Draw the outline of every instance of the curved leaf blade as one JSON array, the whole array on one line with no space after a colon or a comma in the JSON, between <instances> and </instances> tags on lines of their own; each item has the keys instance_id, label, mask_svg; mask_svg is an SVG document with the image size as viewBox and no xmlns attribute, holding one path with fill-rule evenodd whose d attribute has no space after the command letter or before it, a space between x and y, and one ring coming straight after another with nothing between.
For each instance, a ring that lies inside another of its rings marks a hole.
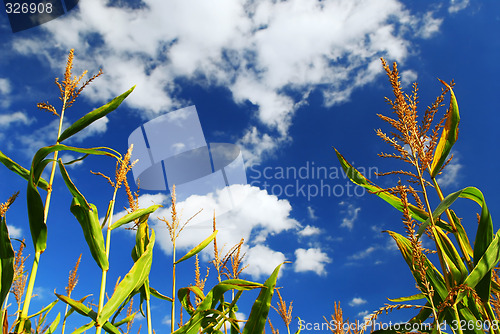
<instances>
[{"instance_id":1,"label":"curved leaf blade","mask_svg":"<svg viewBox=\"0 0 500 334\"><path fill-rule=\"evenodd\" d=\"M102 232L99 221L97 209L94 204L90 204L89 209L86 208L84 203L82 203L77 197L73 197L70 210L76 218L80 224L86 241L92 256L98 265L103 270L109 270L109 264L105 250L104 238Z\"/></svg>"},{"instance_id":2,"label":"curved leaf blade","mask_svg":"<svg viewBox=\"0 0 500 334\"><path fill-rule=\"evenodd\" d=\"M4 214L0 221L0 305L3 305L5 299L9 293L11 286L13 282L14 274L14 251L11 243L7 226L6 222L6 218Z\"/></svg>"},{"instance_id":3,"label":"curved leaf blade","mask_svg":"<svg viewBox=\"0 0 500 334\"><path fill-rule=\"evenodd\" d=\"M27 169L18 164L8 157L1 151L0 152L0 162L4 164L7 168L24 178L24 179L29 180L30 176L30 171ZM44 190L47 190L48 184L48 182L42 178L40 178L38 186Z\"/></svg>"},{"instance_id":4,"label":"curved leaf blade","mask_svg":"<svg viewBox=\"0 0 500 334\"><path fill-rule=\"evenodd\" d=\"M374 184L369 180L367 179L358 171L334 148L338 159L344 171L351 181L356 184L366 189L370 192L375 194L384 200L397 209L402 212L404 208L402 203L400 199L396 196L389 193L380 187ZM412 217L422 222L424 222L428 218L428 214L423 210L415 206L410 204L408 208Z\"/></svg>"},{"instance_id":5,"label":"curved leaf blade","mask_svg":"<svg viewBox=\"0 0 500 334\"><path fill-rule=\"evenodd\" d=\"M450 100L449 114L442 132L440 139L436 148L431 166L431 177L434 178L436 177L447 158L452 147L456 141L458 136L458 127L460 119L458 104L454 93L451 87L444 81L440 80L449 90L451 95Z\"/></svg>"},{"instance_id":6,"label":"curved leaf blade","mask_svg":"<svg viewBox=\"0 0 500 334\"><path fill-rule=\"evenodd\" d=\"M155 235L154 230L152 230L150 242L149 242L145 251L134 264L131 269L120 283L119 283L110 299L104 306L97 318L97 323L104 323L120 306L129 295L140 288L148 277L151 268L153 252L153 248L155 241Z\"/></svg>"},{"instance_id":7,"label":"curved leaf blade","mask_svg":"<svg viewBox=\"0 0 500 334\"><path fill-rule=\"evenodd\" d=\"M56 294L56 296L64 302L71 306L75 311L82 315L86 316L90 318L95 322L97 318L97 313L80 302L63 295ZM101 327L109 333L116 334L121 334L121 332L114 326L109 322L107 320ZM85 325L85 327L87 326L89 325Z\"/></svg>"},{"instance_id":8,"label":"curved leaf blade","mask_svg":"<svg viewBox=\"0 0 500 334\"><path fill-rule=\"evenodd\" d=\"M116 109L123 101L135 88L134 86L124 93L116 97L106 104L90 112L78 120L70 126L62 133L58 139L58 142L61 142L82 130L94 122L101 118L105 116Z\"/></svg>"},{"instance_id":9,"label":"curved leaf blade","mask_svg":"<svg viewBox=\"0 0 500 334\"><path fill-rule=\"evenodd\" d=\"M197 254L201 251L206 247L207 247L210 242L215 238L219 230L215 230L211 235L199 244L192 249L185 255L180 259L175 262L175 264L177 264L186 260Z\"/></svg>"},{"instance_id":10,"label":"curved leaf blade","mask_svg":"<svg viewBox=\"0 0 500 334\"><path fill-rule=\"evenodd\" d=\"M271 306L271 300L273 295L277 280L279 271L282 265L281 263L279 266L277 266L271 275L266 281L263 288L259 294L258 298L252 306L250 315L246 324L243 331L243 334L262 333L265 327L269 310Z\"/></svg>"},{"instance_id":11,"label":"curved leaf blade","mask_svg":"<svg viewBox=\"0 0 500 334\"><path fill-rule=\"evenodd\" d=\"M123 225L140 218L143 216L148 215L152 213L158 209L160 207L162 207L162 205L153 205L149 207L137 210L127 214L123 217L119 219L111 225L110 229L113 230Z\"/></svg>"}]
</instances>

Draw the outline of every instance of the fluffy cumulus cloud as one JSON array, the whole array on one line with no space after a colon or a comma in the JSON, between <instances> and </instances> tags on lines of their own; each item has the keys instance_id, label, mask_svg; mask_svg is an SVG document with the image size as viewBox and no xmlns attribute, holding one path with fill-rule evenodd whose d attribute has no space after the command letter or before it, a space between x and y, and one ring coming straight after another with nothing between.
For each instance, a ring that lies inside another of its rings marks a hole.
<instances>
[{"instance_id":1,"label":"fluffy cumulus cloud","mask_svg":"<svg viewBox=\"0 0 500 334\"><path fill-rule=\"evenodd\" d=\"M22 229L12 225L7 225L10 237L12 238L16 238L18 239L22 238L23 234L23 233Z\"/></svg>"},{"instance_id":2,"label":"fluffy cumulus cloud","mask_svg":"<svg viewBox=\"0 0 500 334\"><path fill-rule=\"evenodd\" d=\"M246 254L245 265L249 266L245 269L245 273L252 275L253 278L258 279L262 276L269 276L279 264L283 263L286 259L284 254L278 251L275 251L266 246L262 245L258 245L249 249Z\"/></svg>"},{"instance_id":3,"label":"fluffy cumulus cloud","mask_svg":"<svg viewBox=\"0 0 500 334\"><path fill-rule=\"evenodd\" d=\"M309 225L307 225L302 229L298 231L298 234L303 237L309 237L307 236L317 235L321 233L321 229L317 227Z\"/></svg>"},{"instance_id":4,"label":"fluffy cumulus cloud","mask_svg":"<svg viewBox=\"0 0 500 334\"><path fill-rule=\"evenodd\" d=\"M326 275L325 265L331 262L331 260L325 252L318 248L312 248L306 249L299 248L295 252L296 259L294 263L294 272L301 272L312 271L319 275Z\"/></svg>"},{"instance_id":5,"label":"fluffy cumulus cloud","mask_svg":"<svg viewBox=\"0 0 500 334\"><path fill-rule=\"evenodd\" d=\"M232 185L231 192L234 197L244 198L240 205L219 216L217 212L226 211L228 199L219 193L212 193L202 196L190 196L186 200L178 202L176 206L181 226L192 217L177 240L175 245L179 249L190 249L198 244L211 234L214 211L216 216L216 225L218 230L217 239L218 246L224 254L243 238L245 242L243 252L247 254L244 259L245 265L249 265L245 272L257 278L263 275L270 275L276 266L286 260L284 254L265 245L269 236L296 229L300 226L298 222L290 216L291 206L287 200L281 200L261 189L247 185ZM154 204L161 204L165 206L157 210L152 216L163 218L171 222L171 214L168 195L163 194L146 194L139 197L139 207L147 207ZM168 230L165 222L157 219L150 219L156 232L158 245L167 254L171 254L172 246ZM114 221L126 213L124 211L114 215ZM210 248L205 255L213 254Z\"/></svg>"},{"instance_id":6,"label":"fluffy cumulus cloud","mask_svg":"<svg viewBox=\"0 0 500 334\"><path fill-rule=\"evenodd\" d=\"M209 2L202 0L169 1L155 0L143 0L139 8L122 7L98 0L79 2L78 9L63 17L43 25L47 38L19 39L14 40L13 49L22 54L33 54L47 58L47 62L60 70L64 63L62 59L55 59L54 54L62 55L71 48L75 48L79 67L89 69L92 74L101 66L106 74L89 87L86 94L93 100L102 102L121 93L136 84L137 88L127 100L128 105L141 110L144 117L149 118L187 103L178 96L182 90L176 79L192 79L201 85L214 85L227 87L236 103L251 102L255 107L255 115L250 124L240 130L240 142L249 161L257 162L285 142L295 114L312 90L318 89L322 92L326 106L347 101L352 91L369 83L381 72L378 57L383 56L391 60L404 61L412 48L410 37L428 38L438 31L441 22L432 12L412 13L396 0L369 1L329 0L324 1L220 0ZM53 43L45 43L49 38ZM55 44L59 50L52 49Z\"/></svg>"}]
</instances>

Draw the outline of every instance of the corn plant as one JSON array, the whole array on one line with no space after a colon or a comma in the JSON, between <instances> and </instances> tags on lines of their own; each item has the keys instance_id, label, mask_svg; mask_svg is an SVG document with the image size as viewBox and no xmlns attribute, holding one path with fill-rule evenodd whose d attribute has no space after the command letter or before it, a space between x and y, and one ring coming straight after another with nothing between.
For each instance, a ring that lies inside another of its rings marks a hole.
<instances>
[{"instance_id":1,"label":"corn plant","mask_svg":"<svg viewBox=\"0 0 500 334\"><path fill-rule=\"evenodd\" d=\"M61 320L60 312L49 325L45 325L49 313L60 300L66 304L62 322L62 333L65 332L67 318L76 312L87 318L88 323L74 330L73 334L83 333L95 326L97 334L103 331L115 334L121 333L121 326L126 324L128 333L136 312L132 312L131 305L133 297L139 294L140 298L139 309L146 319L148 334L153 334L150 300L152 296L172 303L172 333L220 333L222 328L227 332L226 324L230 324L232 334L241 332L245 334L263 333L281 265L277 267L264 284L239 279L239 254L234 261L232 274L226 275L228 280L222 280L219 270L219 282L206 295L199 286L191 286L179 289L176 294L176 266L199 253L213 241L216 250L216 229L203 241L180 258L176 260L175 241L182 229L177 218L175 208L175 189L172 195L172 221L166 220L174 247L172 283L172 297L167 297L150 286L149 275L153 262L153 249L156 237L155 232L148 224L149 217L161 206L156 204L146 208L139 208L137 194L135 200L127 181L127 174L136 162L130 161L133 146L123 156L115 150L105 147L83 148L66 145L62 143L116 109L133 90L135 86L102 106L86 114L63 131L62 127L64 115L87 85L101 75L102 71L92 77L79 88L79 84L86 72L78 77L72 75L74 53L72 49L69 54L63 81L56 80L62 103L60 112L48 102L38 103L38 108L49 112L60 119L55 145L40 148L34 155L30 169L24 168L0 151L0 161L9 169L27 180L27 211L31 235L35 253L28 281L24 271L23 243L17 253L13 250L6 223L6 211L13 202L17 195L12 196L0 209L0 301L1 305L0 324L3 333L9 333L7 318L7 297L12 285L18 306L17 317L10 331L19 334L47 334L55 332ZM65 295L55 293L57 299L37 312L29 315L29 309L41 256L47 247L48 224L47 219L55 174L58 168L72 199L69 209L81 226L83 237L90 253L101 273L98 303L96 311L83 303L90 294L78 300L74 299L72 293L77 281L77 270L80 259L71 273ZM100 172L94 173L105 178L114 190L101 223L97 207L86 198L68 172L66 166L90 155L116 159L117 166L114 179ZM135 243L132 248L133 265L123 279L119 280L111 297L106 301L107 273L110 267L111 236L114 230L131 223L136 231ZM243 291L261 289L252 307L251 313L243 329L238 325L241 321L236 318L237 303ZM123 186L126 190L130 206L127 214L113 222L117 191ZM188 321L178 329L174 328L176 299L190 316ZM82 158L66 163L57 157L60 151L69 151L83 154ZM51 164L49 181L42 178L43 171ZM231 291L231 302L225 301L225 293ZM119 319L121 312L129 305L126 315ZM193 294L198 302L193 304L190 299ZM39 190L46 191L44 202ZM145 301L146 313L143 307ZM32 319L38 320L32 324Z\"/></svg>"},{"instance_id":2,"label":"corn plant","mask_svg":"<svg viewBox=\"0 0 500 334\"><path fill-rule=\"evenodd\" d=\"M497 310L492 302L492 295L498 295L500 288L496 281L492 281L492 272L500 259L500 230L494 235L492 219L481 191L474 187L467 187L445 196L440 188L437 177L451 160L450 152L457 139L460 116L457 100L452 88L454 83L440 82L445 86L432 105L427 108L419 125L417 108L418 98L416 82L410 95L403 93L396 63L391 68L382 58L382 64L388 76L395 96L394 100L386 98L395 115L394 119L384 115L377 115L394 129L390 137L378 128L377 135L394 149L396 153L382 153L378 155L384 158L394 158L411 165L412 170L397 170L382 174L409 178L409 184L404 184L400 181L393 188L383 189L364 177L335 149L340 164L353 183L363 187L384 200L403 213L403 221L407 236L391 231L385 231L394 239L416 282L419 293L412 296L390 300L403 304L388 305L373 314L369 321L373 321L382 312L396 309L417 307L421 310L408 322L416 324L431 324L420 331L439 333L447 327L456 333L483 333L483 329L499 334ZM460 198L471 200L479 204L478 224L475 241L472 247L462 222L451 207ZM432 122L443 102L447 93L451 95L449 107L439 122ZM422 246L422 238L425 233L433 241L434 249L429 251ZM437 192L440 203L431 204L429 193L431 189ZM411 305L407 302L424 300L426 305ZM429 253L437 253L437 262L433 260Z\"/></svg>"}]
</instances>

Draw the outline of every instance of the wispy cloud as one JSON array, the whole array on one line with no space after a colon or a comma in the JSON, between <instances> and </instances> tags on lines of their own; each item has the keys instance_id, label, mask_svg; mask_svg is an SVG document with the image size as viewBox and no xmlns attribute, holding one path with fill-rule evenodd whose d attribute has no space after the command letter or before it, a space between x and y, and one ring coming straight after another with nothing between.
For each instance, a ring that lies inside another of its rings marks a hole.
<instances>
[{"instance_id":1,"label":"wispy cloud","mask_svg":"<svg viewBox=\"0 0 500 334\"><path fill-rule=\"evenodd\" d=\"M470 0L450 0L450 5L448 8L449 13L455 13L464 9L468 7Z\"/></svg>"},{"instance_id":2,"label":"wispy cloud","mask_svg":"<svg viewBox=\"0 0 500 334\"><path fill-rule=\"evenodd\" d=\"M0 78L0 96L1 100L0 105L1 107L5 108L9 107L10 103L9 93L11 92L11 85L9 79L5 78Z\"/></svg>"},{"instance_id":3,"label":"wispy cloud","mask_svg":"<svg viewBox=\"0 0 500 334\"><path fill-rule=\"evenodd\" d=\"M438 184L443 187L449 187L447 186L457 185L460 178L460 174L458 173L462 170L463 165L459 163L459 159L457 157L453 157L455 158L446 166L441 175L437 180Z\"/></svg>"},{"instance_id":4,"label":"wispy cloud","mask_svg":"<svg viewBox=\"0 0 500 334\"><path fill-rule=\"evenodd\" d=\"M364 250L349 256L349 259L354 260L358 260L363 259L367 257L375 251L378 248L374 246L370 246Z\"/></svg>"},{"instance_id":5,"label":"wispy cloud","mask_svg":"<svg viewBox=\"0 0 500 334\"><path fill-rule=\"evenodd\" d=\"M354 297L349 303L350 306L353 307L359 306L367 303L368 302L364 299L359 297Z\"/></svg>"},{"instance_id":6,"label":"wispy cloud","mask_svg":"<svg viewBox=\"0 0 500 334\"><path fill-rule=\"evenodd\" d=\"M343 201L338 204L341 206L348 207L344 210L342 210L345 216L342 220L341 227L345 227L349 229L350 230L352 230L354 226L354 222L357 220L359 211L361 210L361 207L356 207L352 204L347 203Z\"/></svg>"},{"instance_id":7,"label":"wispy cloud","mask_svg":"<svg viewBox=\"0 0 500 334\"><path fill-rule=\"evenodd\" d=\"M308 215L310 219L315 220L319 218L315 215L315 210L310 206L307 207L308 213Z\"/></svg>"},{"instance_id":8,"label":"wispy cloud","mask_svg":"<svg viewBox=\"0 0 500 334\"><path fill-rule=\"evenodd\" d=\"M303 272L312 271L321 276L326 275L325 265L331 262L331 260L325 252L318 248L312 248L306 249L299 248L295 252L296 259L294 263L294 272Z\"/></svg>"},{"instance_id":9,"label":"wispy cloud","mask_svg":"<svg viewBox=\"0 0 500 334\"><path fill-rule=\"evenodd\" d=\"M7 114L0 114L0 129L2 128L4 129L9 127L13 124L21 124L28 125L32 123L33 119L28 118L28 116L23 112L19 111Z\"/></svg>"}]
</instances>

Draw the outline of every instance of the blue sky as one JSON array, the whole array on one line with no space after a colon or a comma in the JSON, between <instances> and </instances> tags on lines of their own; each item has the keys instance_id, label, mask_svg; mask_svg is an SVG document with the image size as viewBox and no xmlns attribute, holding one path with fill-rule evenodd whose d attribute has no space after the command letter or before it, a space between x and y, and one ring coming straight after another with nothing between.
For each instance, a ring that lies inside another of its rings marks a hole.
<instances>
[{"instance_id":1,"label":"blue sky","mask_svg":"<svg viewBox=\"0 0 500 334\"><path fill-rule=\"evenodd\" d=\"M340 301L349 320L361 319L393 298L416 293L412 277L393 242L380 231L388 229L403 233L401 214L376 197L357 190L342 175L332 145L357 167L382 172L401 167L375 154L391 150L375 136L374 129L390 130L375 114L391 112L383 98L392 94L379 57L398 62L404 86L418 80L421 112L442 91L438 78L454 82L461 114L459 140L452 151L456 157L440 180L446 194L473 184L483 191L493 217L498 215L497 146L499 142L497 104L500 46L500 3L493 1L470 2L466 1L419 2L390 0L368 1L241 0L199 1L111 1L85 0L64 16L34 28L13 34L6 15L0 15L0 150L26 167L37 148L55 143L56 118L35 108L37 102L48 101L60 109L54 77L62 77L68 50L75 48L75 75L87 68L92 75L102 68L105 73L89 86L65 116L68 124L136 84L136 89L119 109L70 142L73 146L108 146L125 153L129 135L144 122L179 108L195 105L207 143L234 143L241 149L248 183L237 190L244 200L234 209L218 217L220 244L226 244L226 250L245 237L245 279L264 281L276 265L288 259L278 283L285 301L293 301L293 313L308 323L320 323L333 312L333 301ZM100 273L84 244L79 225L68 210L71 200L60 177L56 177L48 230L48 249L42 257L32 311L53 301L53 289L63 293L68 273L80 253L84 253L79 284L74 293L76 298L92 293L97 300ZM112 175L115 162L91 157L69 171L84 194L103 213L113 191L102 179L89 173L89 169ZM25 182L1 167L0 203L18 189L22 193L7 215L11 235L28 240L28 252L33 252L25 208ZM158 238L151 278L152 286L170 296L171 269L170 264L171 248L165 227L154 218ZM112 235L110 290L117 276L123 276L131 265L130 252L135 239L125 229ZM213 194L186 199L178 204L185 220L201 208L200 221L222 210L222 201ZM158 215L168 217L168 192L141 190L141 204L164 204ZM155 301L153 313L157 333L168 332L169 304ZM210 233L210 229L187 228L179 241L183 253ZM459 208L473 240L476 207L461 201ZM192 262L181 265L178 287L194 283ZM396 312L383 319L395 321L407 320L412 313ZM371 177L382 187L394 185L395 179ZM123 193L119 195L117 210L127 205ZM311 175L317 169L328 170L328 177ZM273 323L284 330L273 310ZM74 327L86 320L73 316ZM249 315L249 309L241 306L242 317ZM297 320L293 320L292 330L297 330Z\"/></svg>"}]
</instances>

